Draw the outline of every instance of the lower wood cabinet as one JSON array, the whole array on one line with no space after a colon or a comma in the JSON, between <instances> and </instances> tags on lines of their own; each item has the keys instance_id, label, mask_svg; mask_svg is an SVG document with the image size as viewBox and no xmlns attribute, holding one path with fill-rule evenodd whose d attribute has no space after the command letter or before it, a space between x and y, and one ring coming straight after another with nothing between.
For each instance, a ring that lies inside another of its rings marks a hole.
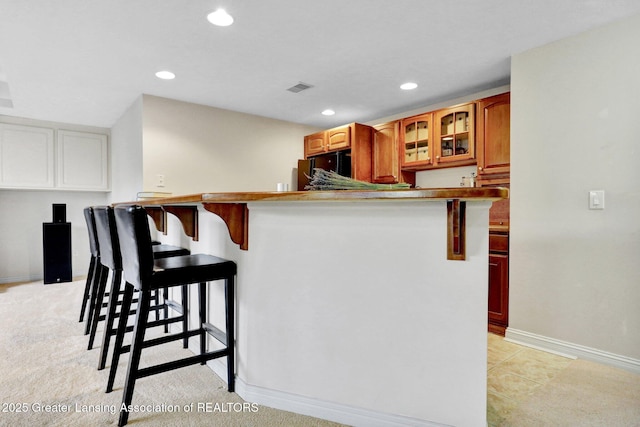
<instances>
[{"instance_id":1,"label":"lower wood cabinet","mask_svg":"<svg viewBox=\"0 0 640 427\"><path fill-rule=\"evenodd\" d=\"M508 324L509 286L509 236L508 231L490 231L489 238L489 245L488 314L489 331L503 335Z\"/></svg>"}]
</instances>

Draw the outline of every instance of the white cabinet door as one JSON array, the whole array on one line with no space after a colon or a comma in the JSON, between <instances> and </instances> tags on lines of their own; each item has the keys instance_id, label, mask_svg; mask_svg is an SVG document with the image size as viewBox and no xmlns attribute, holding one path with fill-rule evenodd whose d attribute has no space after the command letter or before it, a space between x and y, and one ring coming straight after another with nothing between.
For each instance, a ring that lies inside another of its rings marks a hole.
<instances>
[{"instance_id":1,"label":"white cabinet door","mask_svg":"<svg viewBox=\"0 0 640 427\"><path fill-rule=\"evenodd\" d=\"M89 190L109 190L108 157L107 135L64 130L58 130L57 134L58 150L58 179L57 186L62 189Z\"/></svg>"},{"instance_id":2,"label":"white cabinet door","mask_svg":"<svg viewBox=\"0 0 640 427\"><path fill-rule=\"evenodd\" d=\"M36 188L45 189L54 187L54 130L43 128L0 123L0 187L9 188Z\"/></svg>"}]
</instances>

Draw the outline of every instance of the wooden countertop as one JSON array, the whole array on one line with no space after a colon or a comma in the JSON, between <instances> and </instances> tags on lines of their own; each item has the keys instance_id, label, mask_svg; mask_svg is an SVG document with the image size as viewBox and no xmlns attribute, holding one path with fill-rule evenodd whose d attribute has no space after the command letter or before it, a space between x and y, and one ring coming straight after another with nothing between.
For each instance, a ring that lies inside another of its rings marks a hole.
<instances>
[{"instance_id":1,"label":"wooden countertop","mask_svg":"<svg viewBox=\"0 0 640 427\"><path fill-rule=\"evenodd\" d=\"M160 205L180 205L198 203L244 203L266 201L298 202L303 201L329 201L404 200L428 201L435 200L494 201L508 197L508 189L497 187L460 187L458 188L416 189L402 190L353 190L319 191L264 192L229 192L201 193L188 195L149 199L125 203L130 204L134 203L145 206Z\"/></svg>"},{"instance_id":2,"label":"wooden countertop","mask_svg":"<svg viewBox=\"0 0 640 427\"><path fill-rule=\"evenodd\" d=\"M134 204L144 206L148 213L153 219L158 230L166 234L167 214L170 213L178 217L183 226L185 233L197 241L198 237L198 205L222 218L228 227L231 239L244 250L248 250L249 220L248 203L261 202L320 202L413 201L418 202L447 201L447 259L465 260L465 234L466 202L493 201L508 198L509 192L508 188L492 187L459 187L450 188L394 190L353 190L274 192L230 192L202 193L180 196L117 203L113 205Z\"/></svg>"}]
</instances>

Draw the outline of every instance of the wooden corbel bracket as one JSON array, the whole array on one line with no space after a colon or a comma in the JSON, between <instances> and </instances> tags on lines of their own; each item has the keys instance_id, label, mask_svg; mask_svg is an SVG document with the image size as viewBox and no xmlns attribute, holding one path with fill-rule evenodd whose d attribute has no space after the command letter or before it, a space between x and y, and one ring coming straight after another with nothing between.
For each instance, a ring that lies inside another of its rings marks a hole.
<instances>
[{"instance_id":1,"label":"wooden corbel bracket","mask_svg":"<svg viewBox=\"0 0 640 427\"><path fill-rule=\"evenodd\" d=\"M244 250L248 250L248 225L249 217L247 205L246 203L206 203L202 202L203 206L206 210L219 216L226 224L232 241L239 245L240 249Z\"/></svg>"},{"instance_id":2,"label":"wooden corbel bracket","mask_svg":"<svg viewBox=\"0 0 640 427\"><path fill-rule=\"evenodd\" d=\"M162 205L163 210L176 216L182 224L185 234L190 237L195 241L198 241L198 211L197 206Z\"/></svg>"},{"instance_id":3,"label":"wooden corbel bracket","mask_svg":"<svg viewBox=\"0 0 640 427\"><path fill-rule=\"evenodd\" d=\"M145 212L146 210L147 215L151 217L158 231L165 235L167 234L167 225L166 227L167 222L166 213L161 206L144 206Z\"/></svg>"},{"instance_id":4,"label":"wooden corbel bracket","mask_svg":"<svg viewBox=\"0 0 640 427\"><path fill-rule=\"evenodd\" d=\"M457 199L447 201L447 260L466 260L466 202Z\"/></svg>"}]
</instances>

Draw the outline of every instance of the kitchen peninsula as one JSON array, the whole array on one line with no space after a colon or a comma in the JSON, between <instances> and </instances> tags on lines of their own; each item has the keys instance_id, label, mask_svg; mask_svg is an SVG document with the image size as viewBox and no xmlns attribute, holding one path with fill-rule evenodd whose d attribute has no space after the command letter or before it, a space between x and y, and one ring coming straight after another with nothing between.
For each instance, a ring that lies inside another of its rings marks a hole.
<instances>
[{"instance_id":1,"label":"kitchen peninsula","mask_svg":"<svg viewBox=\"0 0 640 427\"><path fill-rule=\"evenodd\" d=\"M509 196L504 188L452 188L381 191L343 191L207 193L135 202L145 206L163 235L157 237L167 243L189 245L193 253L208 253L237 261L237 394L248 401L353 425L429 425L486 426L486 367L488 216L492 202ZM222 299L213 285L210 312L213 323L222 322L216 303ZM224 372L223 360L210 363L215 372Z\"/></svg>"}]
</instances>

